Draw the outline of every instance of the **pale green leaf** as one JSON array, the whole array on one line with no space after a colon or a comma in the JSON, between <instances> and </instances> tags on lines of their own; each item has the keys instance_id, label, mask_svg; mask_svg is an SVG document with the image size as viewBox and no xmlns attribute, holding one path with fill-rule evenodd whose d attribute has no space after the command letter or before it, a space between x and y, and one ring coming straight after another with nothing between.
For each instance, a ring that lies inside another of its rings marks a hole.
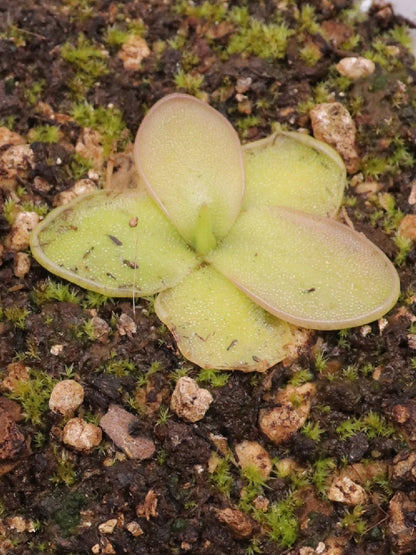
<instances>
[{"instance_id":1,"label":"pale green leaf","mask_svg":"<svg viewBox=\"0 0 416 555\"><path fill-rule=\"evenodd\" d=\"M244 192L244 167L241 147L236 133L229 122L217 111L205 103L191 96L182 94L173 94L163 98L153 106L144 119L138 131L135 146L135 158L137 167L146 184L150 193L187 242L196 249L200 243L205 247L213 245L212 236L216 241L226 235L240 211ZM206 233L210 237L207 242L201 235ZM207 221L210 227L206 229Z\"/></svg>"},{"instance_id":2,"label":"pale green leaf","mask_svg":"<svg viewBox=\"0 0 416 555\"><path fill-rule=\"evenodd\" d=\"M194 254L150 197L145 194L133 190L122 192L101 191L77 198L70 203L52 211L35 230L31 239L32 255L49 271L83 287L110 296L123 297L136 295L145 297L177 284L199 263Z\"/></svg>"},{"instance_id":3,"label":"pale green leaf","mask_svg":"<svg viewBox=\"0 0 416 555\"><path fill-rule=\"evenodd\" d=\"M178 346L184 356L203 368L232 369L247 371L264 371L287 356L286 347L292 339L288 324L274 317L255 304L232 284L212 268L207 266L192 272L183 282L171 289L162 292L156 299L155 308L157 315L170 329L177 341Z\"/></svg>"},{"instance_id":4,"label":"pale green leaf","mask_svg":"<svg viewBox=\"0 0 416 555\"><path fill-rule=\"evenodd\" d=\"M283 207L268 208L254 208L242 213L220 247L208 255L207 260L264 308L279 317L296 325L317 329L338 329L365 324L382 316L394 305L399 294L399 280L396 270L384 254L364 236L330 219Z\"/></svg>"},{"instance_id":5,"label":"pale green leaf","mask_svg":"<svg viewBox=\"0 0 416 555\"><path fill-rule=\"evenodd\" d=\"M261 206L288 206L316 214L325 215L334 215L341 205L346 177L345 167L341 158L330 146L304 134L280 131L264 139L245 145L243 150L246 172L246 191L244 201L244 207Z\"/></svg>"}]
</instances>

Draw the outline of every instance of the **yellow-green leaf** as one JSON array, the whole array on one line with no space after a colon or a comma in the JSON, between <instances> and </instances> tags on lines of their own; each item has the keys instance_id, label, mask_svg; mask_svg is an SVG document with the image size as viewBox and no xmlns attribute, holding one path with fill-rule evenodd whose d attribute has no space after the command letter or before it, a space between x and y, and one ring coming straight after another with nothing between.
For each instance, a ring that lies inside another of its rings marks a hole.
<instances>
[{"instance_id":1,"label":"yellow-green leaf","mask_svg":"<svg viewBox=\"0 0 416 555\"><path fill-rule=\"evenodd\" d=\"M256 302L275 315L293 324L314 329L338 329L365 324L382 316L394 305L399 294L399 280L396 270L386 256L363 235L331 219L283 207L254 208L242 213L220 247L208 255L207 260Z\"/></svg>"},{"instance_id":2,"label":"yellow-green leaf","mask_svg":"<svg viewBox=\"0 0 416 555\"><path fill-rule=\"evenodd\" d=\"M70 203L52 211L35 230L31 239L32 255L49 271L81 286L110 296L123 297L136 295L145 296L153 294L176 284L188 274L199 262L194 254L150 197L145 194L133 190L122 192L101 191L77 198Z\"/></svg>"},{"instance_id":3,"label":"yellow-green leaf","mask_svg":"<svg viewBox=\"0 0 416 555\"><path fill-rule=\"evenodd\" d=\"M244 208L256 206L287 206L322 215L334 215L339 208L342 200L346 177L345 165L339 155L330 146L311 137L300 133L278 131L267 138L245 145L243 150L246 170L246 191L244 201Z\"/></svg>"},{"instance_id":4,"label":"yellow-green leaf","mask_svg":"<svg viewBox=\"0 0 416 555\"><path fill-rule=\"evenodd\" d=\"M212 236L217 240L225 236L231 227L241 208L244 191L244 167L241 147L236 133L229 122L217 111L205 103L191 96L183 94L173 94L163 98L153 106L144 119L138 131L135 146L135 159L138 170L144 179L149 192L184 238L193 248L197 248L196 234L199 243L204 245L212 243ZM209 242L200 237L201 227L201 208L204 214L204 222L210 222L210 228L205 231L210 237Z\"/></svg>"},{"instance_id":5,"label":"yellow-green leaf","mask_svg":"<svg viewBox=\"0 0 416 555\"><path fill-rule=\"evenodd\" d=\"M287 356L286 345L292 340L288 324L274 317L255 304L232 284L211 267L207 266L193 271L183 282L171 289L162 292L156 299L155 308L157 315L170 329L177 341L178 346L184 356L203 368L209 368L251 371L264 371Z\"/></svg>"}]
</instances>

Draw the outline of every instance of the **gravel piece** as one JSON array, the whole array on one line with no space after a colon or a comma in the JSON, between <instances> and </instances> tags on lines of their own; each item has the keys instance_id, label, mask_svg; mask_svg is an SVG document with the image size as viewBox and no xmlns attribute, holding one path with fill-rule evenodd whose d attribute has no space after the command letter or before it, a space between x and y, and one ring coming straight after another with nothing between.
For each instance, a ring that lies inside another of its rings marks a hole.
<instances>
[{"instance_id":1,"label":"gravel piece","mask_svg":"<svg viewBox=\"0 0 416 555\"><path fill-rule=\"evenodd\" d=\"M180 417L191 422L195 422L201 420L204 416L213 400L211 393L207 390L199 387L196 381L191 378L184 376L177 381L175 389L172 395L170 404L171 410L177 414Z\"/></svg>"},{"instance_id":2,"label":"gravel piece","mask_svg":"<svg viewBox=\"0 0 416 555\"><path fill-rule=\"evenodd\" d=\"M52 411L60 413L65 416L72 416L82 403L84 399L84 389L79 383L74 380L63 380L56 385L53 389L49 401L49 407Z\"/></svg>"},{"instance_id":3,"label":"gravel piece","mask_svg":"<svg viewBox=\"0 0 416 555\"><path fill-rule=\"evenodd\" d=\"M342 477L338 477L330 486L328 490L327 496L329 500L350 505L362 505L366 503L367 499L367 495L363 487L356 483L346 476Z\"/></svg>"},{"instance_id":4,"label":"gravel piece","mask_svg":"<svg viewBox=\"0 0 416 555\"><path fill-rule=\"evenodd\" d=\"M369 59L362 57L344 57L336 66L336 68L340 74L349 78L355 80L365 77L372 74L375 70L375 65L373 61Z\"/></svg>"},{"instance_id":5,"label":"gravel piece","mask_svg":"<svg viewBox=\"0 0 416 555\"><path fill-rule=\"evenodd\" d=\"M262 432L272 441L277 444L286 441L302 427L308 416L311 406L311 399L315 390L314 385L309 382L298 387L289 385L283 390L278 391L274 398L276 406L271 409L261 409L259 415L259 424ZM296 398L296 404L291 403Z\"/></svg>"},{"instance_id":6,"label":"gravel piece","mask_svg":"<svg viewBox=\"0 0 416 555\"><path fill-rule=\"evenodd\" d=\"M356 129L355 124L348 110L340 103L335 102L330 103L324 103L316 105L309 113L313 130L314 137L319 140L323 141L334 147L343 159L349 173L354 173L358 170L360 161L355 145Z\"/></svg>"},{"instance_id":7,"label":"gravel piece","mask_svg":"<svg viewBox=\"0 0 416 555\"><path fill-rule=\"evenodd\" d=\"M68 445L79 451L89 451L98 446L102 439L102 433L101 428L91 423L89 423L80 418L72 418L66 424L63 431L63 442Z\"/></svg>"},{"instance_id":8,"label":"gravel piece","mask_svg":"<svg viewBox=\"0 0 416 555\"><path fill-rule=\"evenodd\" d=\"M106 434L110 437L117 447L121 449L129 458L141 460L151 458L155 450L155 444L150 439L143 437L130 435L129 431L140 423L139 419L118 405L111 404L107 413L100 419L100 425Z\"/></svg>"},{"instance_id":9,"label":"gravel piece","mask_svg":"<svg viewBox=\"0 0 416 555\"><path fill-rule=\"evenodd\" d=\"M255 467L261 474L265 479L270 475L272 468L272 461L270 456L264 447L259 444L258 442L245 440L235 446L235 451L240 465L243 469L249 467Z\"/></svg>"}]
</instances>

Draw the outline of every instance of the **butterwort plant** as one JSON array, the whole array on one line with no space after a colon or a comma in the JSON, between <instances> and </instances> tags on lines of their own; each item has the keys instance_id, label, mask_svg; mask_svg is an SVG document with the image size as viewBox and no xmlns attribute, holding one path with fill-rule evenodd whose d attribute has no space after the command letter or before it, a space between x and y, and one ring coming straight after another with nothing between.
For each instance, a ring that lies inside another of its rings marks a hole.
<instances>
[{"instance_id":1,"label":"butterwort plant","mask_svg":"<svg viewBox=\"0 0 416 555\"><path fill-rule=\"evenodd\" d=\"M173 94L160 99L148 112L138 130L134 152L139 181L137 188L120 191L101 190L81 197L50 212L34 231L31 242L32 254L47 270L85 288L113 297L144 297L157 294L154 310L172 332L183 355L201 367L250 371L263 371L285 358L299 327L327 330L357 326L376 320L393 307L399 294L399 279L395 268L384 254L363 235L334 220L341 203L345 181L345 167L337 153L329 146L301 133L279 131L265 139L242 146L230 122L206 103L186 94Z\"/></svg>"}]
</instances>

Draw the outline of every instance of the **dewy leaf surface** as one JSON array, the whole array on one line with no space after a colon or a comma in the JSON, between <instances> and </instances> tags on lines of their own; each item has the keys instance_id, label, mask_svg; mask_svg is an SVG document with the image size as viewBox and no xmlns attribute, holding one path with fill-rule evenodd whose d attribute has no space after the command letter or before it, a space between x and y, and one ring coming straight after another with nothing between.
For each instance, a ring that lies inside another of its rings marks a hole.
<instances>
[{"instance_id":1,"label":"dewy leaf surface","mask_svg":"<svg viewBox=\"0 0 416 555\"><path fill-rule=\"evenodd\" d=\"M203 368L236 369L247 371L264 371L284 358L286 354L285 346L292 340L288 324L267 313L211 267L206 266L192 272L183 282L171 289L162 292L156 299L155 308L157 315L169 328L177 340L178 346L185 357Z\"/></svg>"},{"instance_id":2,"label":"dewy leaf surface","mask_svg":"<svg viewBox=\"0 0 416 555\"><path fill-rule=\"evenodd\" d=\"M198 264L197 258L150 197L136 191L119 193L106 191L100 191L77 199L51 212L37 228L32 236L31 245L33 256L49 271L81 286L107 295L123 297L134 295L144 296L153 294L178 283Z\"/></svg>"},{"instance_id":3,"label":"dewy leaf surface","mask_svg":"<svg viewBox=\"0 0 416 555\"><path fill-rule=\"evenodd\" d=\"M241 147L236 133L229 122L218 112L208 105L188 95L175 94L165 97L153 106L144 119L138 131L135 146L135 159L138 170L144 179L150 193L188 243L194 247L201 208L206 207L209 212L213 235L217 240L227 234L241 208L244 191L244 167Z\"/></svg>"},{"instance_id":4,"label":"dewy leaf surface","mask_svg":"<svg viewBox=\"0 0 416 555\"><path fill-rule=\"evenodd\" d=\"M334 215L341 205L346 177L345 166L338 154L331 147L304 134L291 132L278 132L267 138L245 145L243 150L246 172L246 191L244 201L244 207L261 206L286 206L321 215Z\"/></svg>"},{"instance_id":5,"label":"dewy leaf surface","mask_svg":"<svg viewBox=\"0 0 416 555\"><path fill-rule=\"evenodd\" d=\"M263 307L277 316L296 325L318 329L339 329L368 323L384 315L395 303L399 294L399 279L396 271L391 263L379 249L362 235L333 220L282 207L268 208L254 208L242 213L221 246L206 257L214 266Z\"/></svg>"}]
</instances>

